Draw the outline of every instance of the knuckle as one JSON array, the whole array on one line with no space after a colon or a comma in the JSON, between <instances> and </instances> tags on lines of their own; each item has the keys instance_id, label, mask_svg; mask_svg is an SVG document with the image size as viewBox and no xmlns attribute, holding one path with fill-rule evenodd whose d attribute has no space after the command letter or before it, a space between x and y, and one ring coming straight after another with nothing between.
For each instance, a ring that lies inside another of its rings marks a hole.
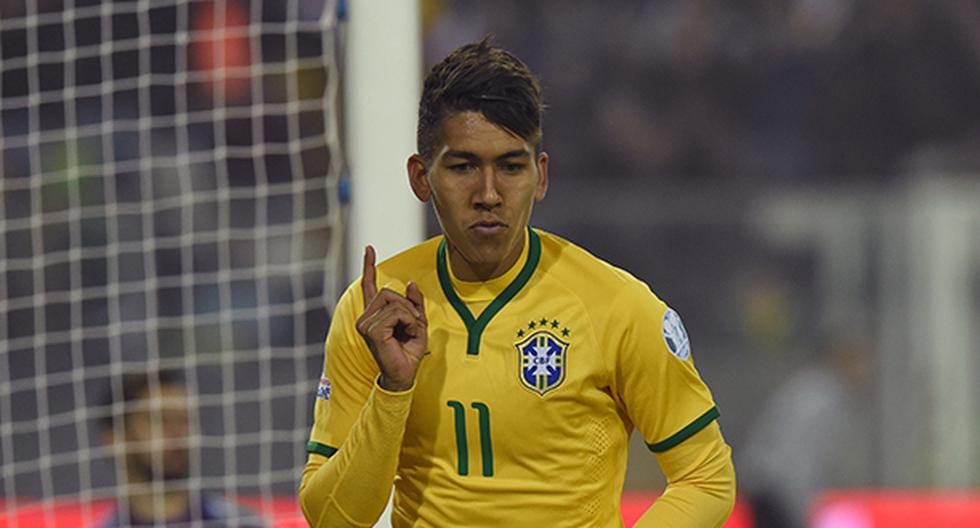
<instances>
[{"instance_id":1,"label":"knuckle","mask_svg":"<svg viewBox=\"0 0 980 528\"><path fill-rule=\"evenodd\" d=\"M356 322L355 327L359 333L363 334L367 334L370 330L373 325L374 315L376 314L372 314L369 316L365 316L360 319Z\"/></svg>"}]
</instances>

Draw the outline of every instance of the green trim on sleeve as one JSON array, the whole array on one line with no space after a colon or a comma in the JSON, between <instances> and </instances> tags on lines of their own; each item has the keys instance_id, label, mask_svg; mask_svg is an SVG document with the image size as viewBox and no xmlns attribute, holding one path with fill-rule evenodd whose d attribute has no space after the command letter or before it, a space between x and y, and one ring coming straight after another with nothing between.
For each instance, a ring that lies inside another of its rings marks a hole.
<instances>
[{"instance_id":1,"label":"green trim on sleeve","mask_svg":"<svg viewBox=\"0 0 980 528\"><path fill-rule=\"evenodd\" d=\"M650 450L655 453L663 452L672 448L694 435L720 416L717 406L710 409L698 418L679 431L663 441L647 445Z\"/></svg>"},{"instance_id":2,"label":"green trim on sleeve","mask_svg":"<svg viewBox=\"0 0 980 528\"><path fill-rule=\"evenodd\" d=\"M509 301L515 297L531 278L539 262L541 254L541 244L539 236L528 226L529 250L527 260L518 275L483 311L478 318L474 318L466 305L458 295L453 288L447 265L447 250L445 237L440 243L437 255L437 272L441 287L446 297L466 326L468 331L467 355L478 355L482 333L490 321Z\"/></svg>"},{"instance_id":3,"label":"green trim on sleeve","mask_svg":"<svg viewBox=\"0 0 980 528\"><path fill-rule=\"evenodd\" d=\"M329 458L339 451L339 449L328 445L312 441L308 441L306 445L306 451L309 453L313 453L321 455Z\"/></svg>"}]
</instances>

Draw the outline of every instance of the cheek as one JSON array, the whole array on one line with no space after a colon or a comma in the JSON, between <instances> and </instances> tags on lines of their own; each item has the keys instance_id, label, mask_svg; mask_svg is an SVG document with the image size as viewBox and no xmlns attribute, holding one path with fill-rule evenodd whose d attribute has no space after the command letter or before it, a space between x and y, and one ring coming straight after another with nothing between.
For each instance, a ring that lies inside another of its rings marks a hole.
<instances>
[{"instance_id":1,"label":"cheek","mask_svg":"<svg viewBox=\"0 0 980 528\"><path fill-rule=\"evenodd\" d=\"M537 179L532 179L521 185L519 188L515 189L514 196L524 207L529 206L539 199L541 193Z\"/></svg>"},{"instance_id":2,"label":"cheek","mask_svg":"<svg viewBox=\"0 0 980 528\"><path fill-rule=\"evenodd\" d=\"M468 202L465 197L464 193L454 190L448 190L444 188L437 189L433 188L431 196L433 205L437 213L440 217L449 218L459 215L459 211L466 209L468 206Z\"/></svg>"}]
</instances>

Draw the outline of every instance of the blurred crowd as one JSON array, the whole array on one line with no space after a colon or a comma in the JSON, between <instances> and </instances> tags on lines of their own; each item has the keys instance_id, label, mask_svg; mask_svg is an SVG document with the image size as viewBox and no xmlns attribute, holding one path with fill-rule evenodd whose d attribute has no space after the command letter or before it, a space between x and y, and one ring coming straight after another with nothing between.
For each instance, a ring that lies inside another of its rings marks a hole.
<instances>
[{"instance_id":1,"label":"blurred crowd","mask_svg":"<svg viewBox=\"0 0 980 528\"><path fill-rule=\"evenodd\" d=\"M880 388L887 384L876 365L902 360L902 350L885 350L875 341L879 312L887 301L873 286L880 281L878 264L851 254L854 265L832 277L855 286L854 301L842 311L827 301L824 263L814 237L782 243L766 237L751 218L774 191L833 200L850 194L885 201L916 176L977 174L980 165L980 4L974 0L650 0L599 2L584 0L498 0L425 0L424 25L427 65L460 44L492 34L499 44L516 52L541 76L546 104L544 146L552 154L549 198L536 209L536 223L582 244L647 281L658 294L685 316L701 369L722 407L722 424L735 449L741 494L752 504L760 526L803 527L818 494L832 488L911 485L928 486L927 474L917 469L908 483L889 480L880 451L895 440L884 435ZM626 488L657 488L655 465L635 450ZM883 245L879 231L855 242L860 253L876 255ZM877 218L869 200L858 213ZM833 335L842 320L852 332Z\"/></svg>"},{"instance_id":2,"label":"blurred crowd","mask_svg":"<svg viewBox=\"0 0 980 528\"><path fill-rule=\"evenodd\" d=\"M495 34L502 44L513 47L541 75L548 104L546 147L562 153L562 177L628 179L654 175L686 182L709 180L770 183L786 180L849 180L888 179L902 172L908 163L927 157L957 168L980 166L975 152L980 144L980 18L980 4L972 0L646 0L614 3L558 0L494 2L492 8L472 0L430 0L428 12L428 58L441 56L465 35Z\"/></svg>"}]
</instances>

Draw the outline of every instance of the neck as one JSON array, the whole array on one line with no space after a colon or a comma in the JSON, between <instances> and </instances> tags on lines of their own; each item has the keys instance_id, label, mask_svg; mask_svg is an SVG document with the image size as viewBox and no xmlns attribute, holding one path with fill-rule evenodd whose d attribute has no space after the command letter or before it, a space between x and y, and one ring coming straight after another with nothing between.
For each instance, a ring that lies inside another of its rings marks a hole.
<instances>
[{"instance_id":1,"label":"neck","mask_svg":"<svg viewBox=\"0 0 980 528\"><path fill-rule=\"evenodd\" d=\"M494 279L504 274L514 266L522 254L526 240L527 234L525 228L518 243L511 248L502 260L494 262L478 262L469 259L447 240L448 258L454 276L459 280L469 282L482 282Z\"/></svg>"},{"instance_id":2,"label":"neck","mask_svg":"<svg viewBox=\"0 0 980 528\"><path fill-rule=\"evenodd\" d=\"M169 483L164 483L164 489L161 494L154 491L152 483L146 482L135 486L135 490L130 493L127 500L128 506L128 513L131 518L149 521L158 522L179 519L189 510L189 494L183 485L178 488Z\"/></svg>"}]
</instances>

